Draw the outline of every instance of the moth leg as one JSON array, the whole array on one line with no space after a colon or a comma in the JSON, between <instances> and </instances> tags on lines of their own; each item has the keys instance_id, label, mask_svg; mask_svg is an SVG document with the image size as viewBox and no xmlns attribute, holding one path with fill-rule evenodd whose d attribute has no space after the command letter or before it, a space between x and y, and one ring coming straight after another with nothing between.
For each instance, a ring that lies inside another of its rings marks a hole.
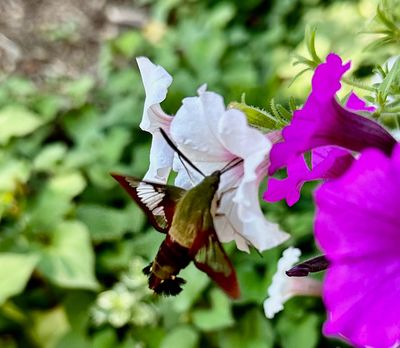
<instances>
[{"instance_id":1,"label":"moth leg","mask_svg":"<svg viewBox=\"0 0 400 348\"><path fill-rule=\"evenodd\" d=\"M221 192L221 193L217 200L217 208L219 207L221 202L224 195L225 194L233 191L237 189L239 187L235 186L237 187L232 187L225 191Z\"/></svg>"}]
</instances>

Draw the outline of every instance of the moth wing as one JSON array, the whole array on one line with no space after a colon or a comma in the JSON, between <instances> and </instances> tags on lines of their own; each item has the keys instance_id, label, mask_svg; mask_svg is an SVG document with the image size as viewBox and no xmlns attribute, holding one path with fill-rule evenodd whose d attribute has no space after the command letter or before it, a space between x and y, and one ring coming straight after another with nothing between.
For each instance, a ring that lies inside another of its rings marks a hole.
<instances>
[{"instance_id":1,"label":"moth wing","mask_svg":"<svg viewBox=\"0 0 400 348\"><path fill-rule=\"evenodd\" d=\"M191 253L194 255L193 260L197 268L206 273L212 280L216 282L225 293L232 298L235 299L239 298L240 292L235 270L230 260L222 246L217 236L214 228L212 227L206 231L202 231L196 239L191 249Z\"/></svg>"},{"instance_id":2,"label":"moth wing","mask_svg":"<svg viewBox=\"0 0 400 348\"><path fill-rule=\"evenodd\" d=\"M171 225L177 203L185 193L185 190L171 185L167 185L146 181L130 176L115 174L113 172L112 176L125 190L130 195L146 214L150 222L155 229L163 233L166 233Z\"/></svg>"}]
</instances>

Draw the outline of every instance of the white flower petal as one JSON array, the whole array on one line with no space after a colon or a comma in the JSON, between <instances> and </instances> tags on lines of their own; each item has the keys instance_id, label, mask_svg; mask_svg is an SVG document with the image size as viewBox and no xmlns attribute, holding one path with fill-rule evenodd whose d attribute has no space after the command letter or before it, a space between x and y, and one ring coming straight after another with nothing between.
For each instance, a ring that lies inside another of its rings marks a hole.
<instances>
[{"instance_id":1,"label":"white flower petal","mask_svg":"<svg viewBox=\"0 0 400 348\"><path fill-rule=\"evenodd\" d=\"M241 232L242 236L249 242L261 251L274 247L282 243L289 238L289 235L281 231L279 225L267 221L264 216L259 205L259 186L261 179L267 174L267 159L271 144L267 137L257 130L249 126L243 113L234 109L230 109L222 115L219 124L219 133L221 141L228 150L233 154L243 159L243 176L239 184L235 194L230 202L236 206L229 210L238 215L240 221L242 226L234 225L237 230Z\"/></svg>"},{"instance_id":2,"label":"white flower petal","mask_svg":"<svg viewBox=\"0 0 400 348\"><path fill-rule=\"evenodd\" d=\"M153 135L150 152L150 163L149 168L147 172L144 177L144 180L152 181L162 183L166 183L169 175L172 164L174 153L170 146L167 144L160 131L155 131Z\"/></svg>"},{"instance_id":3,"label":"white flower petal","mask_svg":"<svg viewBox=\"0 0 400 348\"><path fill-rule=\"evenodd\" d=\"M171 84L173 79L169 73L162 67L154 64L146 57L137 57L137 62L141 75L146 95L142 120L140 124L141 129L151 133L161 127L165 130L168 130L172 117L164 112L160 107L160 103L165 100L168 90L168 88Z\"/></svg>"},{"instance_id":4,"label":"white flower petal","mask_svg":"<svg viewBox=\"0 0 400 348\"><path fill-rule=\"evenodd\" d=\"M174 154L173 150L166 142L159 130L161 127L168 135L171 122L173 118L165 113L161 108L160 103L165 100L168 89L172 82L172 77L161 66L157 66L151 62L147 57L138 57L137 61L145 90L146 96L142 120L140 124L141 129L150 132L153 136L150 154L150 166L145 176L146 180L164 183L166 182L171 168Z\"/></svg>"},{"instance_id":5,"label":"white flower petal","mask_svg":"<svg viewBox=\"0 0 400 348\"><path fill-rule=\"evenodd\" d=\"M219 141L217 124L221 116L225 111L224 101L222 97L216 93L203 91L199 97L193 97L185 98L182 105L178 111L171 124L170 132L173 139L183 153L190 159L196 162L212 162L219 163L230 160L232 156Z\"/></svg>"},{"instance_id":6,"label":"white flower petal","mask_svg":"<svg viewBox=\"0 0 400 348\"><path fill-rule=\"evenodd\" d=\"M288 277L285 272L294 266L294 264L298 262L301 254L300 250L296 248L290 247L284 251L282 256L278 263L277 271L273 277L272 283L268 289L268 297L264 302L264 311L267 318L273 318L275 314L282 310L285 302L295 296L321 296L322 284L323 283L311 277Z\"/></svg>"},{"instance_id":7,"label":"white flower petal","mask_svg":"<svg viewBox=\"0 0 400 348\"><path fill-rule=\"evenodd\" d=\"M288 286L291 278L287 276L285 272L291 268L294 264L298 262L302 251L296 248L290 247L284 251L282 257L278 260L277 270L272 279L272 283L268 289L268 297L264 303L264 310L266 317L271 319L277 313L283 309L283 304L289 299L291 295L288 291Z\"/></svg>"},{"instance_id":8,"label":"white flower petal","mask_svg":"<svg viewBox=\"0 0 400 348\"><path fill-rule=\"evenodd\" d=\"M194 170L190 165L185 162L181 163L183 162L178 157L175 153L173 165L173 170L177 172L177 175L175 179L175 186L181 187L185 189L189 189L201 182L204 178L201 174ZM214 163L202 162L198 162L192 161L192 163L204 173L208 174L218 169L220 169L221 165L219 162Z\"/></svg>"},{"instance_id":9,"label":"white flower petal","mask_svg":"<svg viewBox=\"0 0 400 348\"><path fill-rule=\"evenodd\" d=\"M232 199L235 193L232 191L224 194L219 208L217 211L217 215L214 219L214 223L216 232L220 241L225 243L234 240L239 250L249 252L249 241L242 236L243 222L239 219L236 210L237 206L233 204Z\"/></svg>"}]
</instances>

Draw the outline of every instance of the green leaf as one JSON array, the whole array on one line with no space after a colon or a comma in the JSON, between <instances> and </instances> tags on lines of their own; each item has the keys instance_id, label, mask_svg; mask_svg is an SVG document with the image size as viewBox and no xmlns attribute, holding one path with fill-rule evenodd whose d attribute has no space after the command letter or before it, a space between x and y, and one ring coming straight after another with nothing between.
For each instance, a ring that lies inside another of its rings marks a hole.
<instances>
[{"instance_id":1,"label":"green leaf","mask_svg":"<svg viewBox=\"0 0 400 348\"><path fill-rule=\"evenodd\" d=\"M240 348L244 347L249 348L272 348L274 345L274 332L272 326L262 313L260 308L254 308L246 313L235 326L235 328L222 331L218 333L218 347L223 348Z\"/></svg>"},{"instance_id":2,"label":"green leaf","mask_svg":"<svg viewBox=\"0 0 400 348\"><path fill-rule=\"evenodd\" d=\"M144 342L146 348L160 348L160 346L166 331L162 326L156 326L154 327L136 327L135 330L135 339L139 340Z\"/></svg>"},{"instance_id":3,"label":"green leaf","mask_svg":"<svg viewBox=\"0 0 400 348\"><path fill-rule=\"evenodd\" d=\"M1 283L0 292L0 304L2 304L10 297L21 293L24 289L39 259L37 255L29 254L3 253L0 253L0 285Z\"/></svg>"},{"instance_id":4,"label":"green leaf","mask_svg":"<svg viewBox=\"0 0 400 348\"><path fill-rule=\"evenodd\" d=\"M54 119L59 111L63 108L66 100L62 97L57 95L36 95L31 107L47 121Z\"/></svg>"},{"instance_id":5,"label":"green leaf","mask_svg":"<svg viewBox=\"0 0 400 348\"><path fill-rule=\"evenodd\" d=\"M220 2L219 4L214 7L212 12L210 13L209 20L207 24L217 28L224 28L231 19L235 16L236 8L234 5L228 2Z\"/></svg>"},{"instance_id":6,"label":"green leaf","mask_svg":"<svg viewBox=\"0 0 400 348\"><path fill-rule=\"evenodd\" d=\"M213 289L210 294L212 306L210 309L201 309L193 311L193 322L200 330L205 331L213 331L232 326L234 324L234 320L231 311L231 302L227 296L219 289Z\"/></svg>"},{"instance_id":7,"label":"green leaf","mask_svg":"<svg viewBox=\"0 0 400 348\"><path fill-rule=\"evenodd\" d=\"M91 106L85 106L78 111L74 110L69 112L63 119L65 128L69 136L73 138L76 143L85 145L85 147L92 146L96 146L100 142L99 140L101 137L99 120L99 116L96 109ZM86 152L88 150L85 148Z\"/></svg>"},{"instance_id":8,"label":"green leaf","mask_svg":"<svg viewBox=\"0 0 400 348\"><path fill-rule=\"evenodd\" d=\"M128 230L139 231L143 226L145 217L138 207L135 207L126 211L116 209L99 205L89 204L83 204L78 207L77 214L78 218L88 226L92 239L96 242L115 240L119 239Z\"/></svg>"},{"instance_id":9,"label":"green leaf","mask_svg":"<svg viewBox=\"0 0 400 348\"><path fill-rule=\"evenodd\" d=\"M288 216L285 216L283 223L285 226L285 230L290 231L292 235L296 237L296 238L300 238L306 236L310 234L313 228L314 214L312 211L307 211L303 212L299 212L293 213Z\"/></svg>"},{"instance_id":10,"label":"green leaf","mask_svg":"<svg viewBox=\"0 0 400 348\"><path fill-rule=\"evenodd\" d=\"M386 76L380 85L378 89L382 96L382 98L385 102L387 97L390 93L391 88L392 88L395 81L400 81L399 77L400 73L400 58L398 58L391 69Z\"/></svg>"},{"instance_id":11,"label":"green leaf","mask_svg":"<svg viewBox=\"0 0 400 348\"><path fill-rule=\"evenodd\" d=\"M112 42L114 48L117 52L122 54L127 58L133 58L136 52L142 43L142 37L139 32L135 31L126 31L117 38Z\"/></svg>"},{"instance_id":12,"label":"green leaf","mask_svg":"<svg viewBox=\"0 0 400 348\"><path fill-rule=\"evenodd\" d=\"M199 270L191 263L188 267L183 270L180 274L181 277L186 280L186 284L184 286L184 291L177 296L171 300L173 309L179 313L183 313L189 310L193 305L201 296L202 293L210 281L207 275Z\"/></svg>"},{"instance_id":13,"label":"green leaf","mask_svg":"<svg viewBox=\"0 0 400 348\"><path fill-rule=\"evenodd\" d=\"M85 103L88 97L89 93L93 87L95 83L94 79L89 76L84 76L79 79L66 82L63 87L64 91L73 101L76 106L80 106Z\"/></svg>"},{"instance_id":14,"label":"green leaf","mask_svg":"<svg viewBox=\"0 0 400 348\"><path fill-rule=\"evenodd\" d=\"M14 76L12 76L6 80L6 89L7 87L9 93L13 95L23 97L21 96L26 96L33 95L37 90L33 82L25 78L18 77Z\"/></svg>"},{"instance_id":15,"label":"green leaf","mask_svg":"<svg viewBox=\"0 0 400 348\"><path fill-rule=\"evenodd\" d=\"M228 107L231 108L237 109L243 112L246 116L247 120L249 124L262 130L269 129L267 130L275 129L284 126L280 118L277 118L264 110L253 106L248 105L244 102L239 103L237 102L231 102Z\"/></svg>"},{"instance_id":16,"label":"green leaf","mask_svg":"<svg viewBox=\"0 0 400 348\"><path fill-rule=\"evenodd\" d=\"M291 317L289 313L287 316L285 311L284 315L280 316L277 327L277 330L281 340L283 347L288 348L312 348L317 347L319 337L320 325L320 320L316 314L311 314L304 316L299 319Z\"/></svg>"},{"instance_id":17,"label":"green leaf","mask_svg":"<svg viewBox=\"0 0 400 348\"><path fill-rule=\"evenodd\" d=\"M265 277L257 272L254 266L250 263L243 260L243 262L239 263L236 268L238 278L240 286L241 292L241 296L239 300L245 302L252 302L261 303L265 299L266 291L267 286Z\"/></svg>"},{"instance_id":18,"label":"green leaf","mask_svg":"<svg viewBox=\"0 0 400 348\"><path fill-rule=\"evenodd\" d=\"M191 327L187 325L183 325L173 329L163 340L159 348L183 347L188 348L194 348L198 346L199 336L198 332L197 332Z\"/></svg>"},{"instance_id":19,"label":"green leaf","mask_svg":"<svg viewBox=\"0 0 400 348\"><path fill-rule=\"evenodd\" d=\"M56 346L56 348L69 348L73 347L86 348L93 348L92 343L82 334L75 331L70 331L59 340Z\"/></svg>"},{"instance_id":20,"label":"green leaf","mask_svg":"<svg viewBox=\"0 0 400 348\"><path fill-rule=\"evenodd\" d=\"M30 201L29 218L30 224L35 231L40 230L47 233L53 229L73 208L72 199L77 195L82 192L86 185L86 183L82 175L76 171L77 172L64 173L54 176L49 180L38 195Z\"/></svg>"},{"instance_id":21,"label":"green leaf","mask_svg":"<svg viewBox=\"0 0 400 348\"><path fill-rule=\"evenodd\" d=\"M15 191L18 183L25 183L29 178L30 173L31 169L28 163L24 161L10 158L0 159L0 191Z\"/></svg>"},{"instance_id":22,"label":"green leaf","mask_svg":"<svg viewBox=\"0 0 400 348\"><path fill-rule=\"evenodd\" d=\"M42 257L38 266L40 272L57 285L67 288L77 288L93 290L98 288L98 284L94 272L94 253L92 249L88 232L85 226L79 222L63 222L53 231L51 245L42 249Z\"/></svg>"},{"instance_id":23,"label":"green leaf","mask_svg":"<svg viewBox=\"0 0 400 348\"><path fill-rule=\"evenodd\" d=\"M42 121L36 114L24 107L20 105L10 105L0 109L0 144L4 145L7 144L12 137L19 137L24 136L32 132L42 125Z\"/></svg>"},{"instance_id":24,"label":"green leaf","mask_svg":"<svg viewBox=\"0 0 400 348\"><path fill-rule=\"evenodd\" d=\"M145 230L143 234L134 239L134 242L132 246L132 250L135 255L144 257L145 259L149 260L154 258L162 242L165 238L165 235L156 231L155 229L151 228Z\"/></svg>"},{"instance_id":25,"label":"green leaf","mask_svg":"<svg viewBox=\"0 0 400 348\"><path fill-rule=\"evenodd\" d=\"M70 197L50 190L48 186L45 186L39 194L35 198L31 200L27 213L29 224L35 231L41 231L47 233L53 229L68 213L72 207Z\"/></svg>"},{"instance_id":26,"label":"green leaf","mask_svg":"<svg viewBox=\"0 0 400 348\"><path fill-rule=\"evenodd\" d=\"M131 132L127 129L120 127L113 127L107 135L99 145L98 150L102 158L102 162L106 162L112 164L113 164L119 160L123 151L124 147L130 142L132 137Z\"/></svg>"},{"instance_id":27,"label":"green leaf","mask_svg":"<svg viewBox=\"0 0 400 348\"><path fill-rule=\"evenodd\" d=\"M95 300L95 295L92 293L85 290L76 290L68 293L63 301L64 308L70 324L71 328L75 333L80 332L85 333L88 324L91 318L88 316L88 312L91 306Z\"/></svg>"},{"instance_id":28,"label":"green leaf","mask_svg":"<svg viewBox=\"0 0 400 348\"><path fill-rule=\"evenodd\" d=\"M34 160L33 164L35 169L41 171L47 171L51 172L54 171L64 158L64 157L67 152L67 146L63 143L54 143L43 148L43 150L38 154Z\"/></svg>"},{"instance_id":29,"label":"green leaf","mask_svg":"<svg viewBox=\"0 0 400 348\"><path fill-rule=\"evenodd\" d=\"M81 173L77 172L66 173L60 174L52 178L49 182L49 189L56 194L61 196L61 195L71 199L81 193L86 186L86 182L84 178Z\"/></svg>"},{"instance_id":30,"label":"green leaf","mask_svg":"<svg viewBox=\"0 0 400 348\"><path fill-rule=\"evenodd\" d=\"M116 333L113 329L109 328L99 332L94 335L92 345L93 348L113 348L118 346L118 340L116 334Z\"/></svg>"},{"instance_id":31,"label":"green leaf","mask_svg":"<svg viewBox=\"0 0 400 348\"><path fill-rule=\"evenodd\" d=\"M47 348L54 348L58 342L69 330L69 326L67 318L63 307L59 306L47 311L37 311L32 313L33 324L30 330L31 334L34 338L40 345L40 347Z\"/></svg>"}]
</instances>

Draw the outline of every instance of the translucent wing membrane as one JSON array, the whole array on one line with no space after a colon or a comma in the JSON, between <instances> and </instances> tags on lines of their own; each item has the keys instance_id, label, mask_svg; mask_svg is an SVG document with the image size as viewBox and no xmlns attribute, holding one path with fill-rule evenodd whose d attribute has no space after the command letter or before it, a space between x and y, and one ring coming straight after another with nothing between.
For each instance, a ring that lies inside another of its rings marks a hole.
<instances>
[{"instance_id":1,"label":"translucent wing membrane","mask_svg":"<svg viewBox=\"0 0 400 348\"><path fill-rule=\"evenodd\" d=\"M166 233L171 225L175 209L177 203L186 191L180 188L174 186L144 181L134 177L115 174L111 174L129 194L142 209L145 212L154 228L161 232Z\"/></svg>"},{"instance_id":2,"label":"translucent wing membrane","mask_svg":"<svg viewBox=\"0 0 400 348\"><path fill-rule=\"evenodd\" d=\"M132 186L136 188L136 192L138 197L141 201L151 213L156 221L156 224L160 227L165 230L168 226L168 222L162 202L165 196L164 190L147 183L141 182L136 186L136 182L132 182L128 177L127 182Z\"/></svg>"},{"instance_id":3,"label":"translucent wing membrane","mask_svg":"<svg viewBox=\"0 0 400 348\"><path fill-rule=\"evenodd\" d=\"M235 271L216 234L215 230L213 228L200 233L191 249L194 256L193 260L197 268L204 272L212 279L232 298L238 298L240 294L239 286L237 280Z\"/></svg>"}]
</instances>

